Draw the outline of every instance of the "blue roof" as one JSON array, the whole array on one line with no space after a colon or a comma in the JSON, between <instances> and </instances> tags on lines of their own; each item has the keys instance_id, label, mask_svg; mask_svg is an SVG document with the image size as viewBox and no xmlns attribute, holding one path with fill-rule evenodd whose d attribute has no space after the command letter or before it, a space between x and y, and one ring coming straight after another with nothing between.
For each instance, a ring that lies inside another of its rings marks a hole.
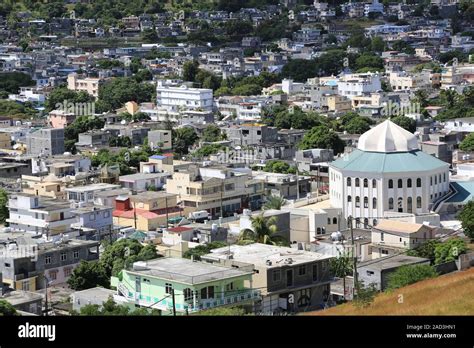
<instances>
[{"instance_id":1,"label":"blue roof","mask_svg":"<svg viewBox=\"0 0 474 348\"><path fill-rule=\"evenodd\" d=\"M338 84L336 80L330 80L326 82L325 85L328 86L337 86Z\"/></svg>"},{"instance_id":2,"label":"blue roof","mask_svg":"<svg viewBox=\"0 0 474 348\"><path fill-rule=\"evenodd\" d=\"M158 155L154 155L149 158L161 160L166 158L166 156Z\"/></svg>"},{"instance_id":3,"label":"blue roof","mask_svg":"<svg viewBox=\"0 0 474 348\"><path fill-rule=\"evenodd\" d=\"M464 204L468 202L474 198L474 181L464 181L456 182L458 181L454 182L451 182L452 186L456 189L457 193L453 196L446 200L446 203L464 203Z\"/></svg>"},{"instance_id":4,"label":"blue roof","mask_svg":"<svg viewBox=\"0 0 474 348\"><path fill-rule=\"evenodd\" d=\"M438 169L444 167L448 168L449 164L419 150L415 151L386 153L378 152L368 152L355 149L350 153L329 164L333 167L358 172L389 173L424 171Z\"/></svg>"}]
</instances>

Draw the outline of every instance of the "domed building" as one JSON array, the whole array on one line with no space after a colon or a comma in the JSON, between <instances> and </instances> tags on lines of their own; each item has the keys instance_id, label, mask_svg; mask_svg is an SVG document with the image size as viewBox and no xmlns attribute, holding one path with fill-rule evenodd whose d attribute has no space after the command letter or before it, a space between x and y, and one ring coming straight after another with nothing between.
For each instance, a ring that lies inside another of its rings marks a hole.
<instances>
[{"instance_id":1,"label":"domed building","mask_svg":"<svg viewBox=\"0 0 474 348\"><path fill-rule=\"evenodd\" d=\"M448 193L449 189L449 164L419 150L417 137L389 120L387 120L366 132L359 139L358 148L336 160L329 165L330 194L330 202L332 207L341 209L343 218L350 216L356 219L356 226L376 225L378 219L384 216L384 212L391 212L411 214L428 214L433 203Z\"/></svg>"}]
</instances>

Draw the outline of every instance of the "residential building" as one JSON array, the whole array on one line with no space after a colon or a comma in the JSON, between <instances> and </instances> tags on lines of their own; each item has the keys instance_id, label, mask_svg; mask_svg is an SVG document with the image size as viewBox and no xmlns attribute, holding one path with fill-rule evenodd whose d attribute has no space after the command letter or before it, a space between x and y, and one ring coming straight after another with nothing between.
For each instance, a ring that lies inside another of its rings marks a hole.
<instances>
[{"instance_id":1,"label":"residential building","mask_svg":"<svg viewBox=\"0 0 474 348\"><path fill-rule=\"evenodd\" d=\"M28 154L34 155L49 156L63 154L65 150L64 137L64 129L58 128L43 128L31 132L26 135L26 142Z\"/></svg>"},{"instance_id":2,"label":"residential building","mask_svg":"<svg viewBox=\"0 0 474 348\"><path fill-rule=\"evenodd\" d=\"M190 88L185 85L178 87L169 86L158 81L156 92L157 92L157 106L167 108L171 110L188 109L198 109L207 111L211 111L213 108L213 92L211 89L197 88Z\"/></svg>"},{"instance_id":3,"label":"residential building","mask_svg":"<svg viewBox=\"0 0 474 348\"><path fill-rule=\"evenodd\" d=\"M125 188L136 191L145 191L149 189L162 189L166 182L167 178L171 176L168 172L158 172L156 173L140 173L125 175L119 177L119 183Z\"/></svg>"},{"instance_id":4,"label":"residential building","mask_svg":"<svg viewBox=\"0 0 474 348\"><path fill-rule=\"evenodd\" d=\"M364 94L381 91L381 82L379 74L375 73L362 73L360 74L348 74L342 75L339 79L337 84L338 90L338 94L346 97L350 99L354 98L356 96L360 96Z\"/></svg>"},{"instance_id":5,"label":"residential building","mask_svg":"<svg viewBox=\"0 0 474 348\"><path fill-rule=\"evenodd\" d=\"M67 194L67 199L74 202L79 203L92 203L94 199L94 196L96 193L110 190L114 190L120 188L120 185L103 183L97 183L99 184L94 184L72 187L66 188L65 190Z\"/></svg>"},{"instance_id":6,"label":"residential building","mask_svg":"<svg viewBox=\"0 0 474 348\"><path fill-rule=\"evenodd\" d=\"M13 231L28 232L39 235L43 234L53 236L69 231L71 225L75 220L74 215L71 209L69 202L34 195L25 193L19 193L11 196L8 202L9 214L7 221L10 227Z\"/></svg>"},{"instance_id":7,"label":"residential building","mask_svg":"<svg viewBox=\"0 0 474 348\"><path fill-rule=\"evenodd\" d=\"M235 268L253 266L254 272L252 276L253 287L262 289L262 301L258 309L265 314L270 314L283 311L292 312L298 312L323 308L329 297L331 277L329 267L330 256L326 256L318 253L284 247L255 243L246 246L237 245L211 250L211 253L202 256L202 260L219 264L230 265Z\"/></svg>"},{"instance_id":8,"label":"residential building","mask_svg":"<svg viewBox=\"0 0 474 348\"><path fill-rule=\"evenodd\" d=\"M122 270L117 277L112 277L111 285L117 288L117 293L113 299L118 303L133 307L145 307L159 310L163 316L173 314L173 306L179 315L197 312L202 310L224 306L246 306L252 307L254 302L260 300L260 291L252 288L252 267L238 269L180 258L161 258L143 262L136 262L131 270ZM174 300L170 297L173 293Z\"/></svg>"},{"instance_id":9,"label":"residential building","mask_svg":"<svg viewBox=\"0 0 474 348\"><path fill-rule=\"evenodd\" d=\"M49 124L50 124L52 128L65 128L72 123L73 123L76 118L76 116L73 112L69 112L64 110L54 110L50 112L49 111L48 118Z\"/></svg>"},{"instance_id":10,"label":"residential building","mask_svg":"<svg viewBox=\"0 0 474 348\"><path fill-rule=\"evenodd\" d=\"M152 130L154 131L149 131L147 136L148 138L148 145L153 149L159 148L160 149L164 150L168 150L172 149L172 132L169 130Z\"/></svg>"},{"instance_id":11,"label":"residential building","mask_svg":"<svg viewBox=\"0 0 474 348\"><path fill-rule=\"evenodd\" d=\"M88 94L98 99L99 93L99 87L103 80L99 78L82 77L75 73L73 73L68 75L67 80L67 89L75 91L84 91Z\"/></svg>"},{"instance_id":12,"label":"residential building","mask_svg":"<svg viewBox=\"0 0 474 348\"><path fill-rule=\"evenodd\" d=\"M102 206L90 204L86 206L75 208L73 212L75 216L76 222L71 225L72 229L79 231L80 237L82 239L95 240L99 240L110 237L113 229L113 220L112 213L113 209L112 207Z\"/></svg>"}]
</instances>

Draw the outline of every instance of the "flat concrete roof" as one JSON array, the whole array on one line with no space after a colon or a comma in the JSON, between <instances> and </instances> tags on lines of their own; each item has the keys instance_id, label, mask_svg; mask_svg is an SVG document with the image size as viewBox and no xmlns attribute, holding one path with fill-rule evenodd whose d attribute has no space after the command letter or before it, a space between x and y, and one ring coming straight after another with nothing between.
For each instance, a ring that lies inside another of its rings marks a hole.
<instances>
[{"instance_id":1,"label":"flat concrete roof","mask_svg":"<svg viewBox=\"0 0 474 348\"><path fill-rule=\"evenodd\" d=\"M318 260L329 259L333 257L315 252L311 252L302 250L297 250L293 248L276 246L257 243L246 245L232 245L229 247L225 247L211 250L211 253L205 255L203 258L220 260L221 259L228 259L229 253L229 249L233 260L237 261L269 268L274 268L288 265L289 264L293 265L309 263ZM271 265L267 264L267 260L271 262ZM291 263L287 262L291 259Z\"/></svg>"},{"instance_id":2,"label":"flat concrete roof","mask_svg":"<svg viewBox=\"0 0 474 348\"><path fill-rule=\"evenodd\" d=\"M358 265L359 269L363 268L381 270L387 270L396 268L407 265L412 265L427 262L429 262L429 259L404 255L398 255L396 256L392 256L382 257L378 259L368 261L364 263L359 263Z\"/></svg>"},{"instance_id":3,"label":"flat concrete roof","mask_svg":"<svg viewBox=\"0 0 474 348\"><path fill-rule=\"evenodd\" d=\"M219 266L209 263L192 261L188 259L178 258L161 258L143 262L136 262L133 269L127 272L159 278L187 284L196 284L252 274L252 272L247 272L234 268Z\"/></svg>"}]
</instances>

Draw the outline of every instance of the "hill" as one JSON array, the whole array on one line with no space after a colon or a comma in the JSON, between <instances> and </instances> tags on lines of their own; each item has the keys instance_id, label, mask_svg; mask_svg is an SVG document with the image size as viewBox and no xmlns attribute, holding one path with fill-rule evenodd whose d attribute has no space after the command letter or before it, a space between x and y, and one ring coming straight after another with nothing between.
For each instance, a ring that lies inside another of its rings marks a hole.
<instances>
[{"instance_id":1,"label":"hill","mask_svg":"<svg viewBox=\"0 0 474 348\"><path fill-rule=\"evenodd\" d=\"M474 312L474 268L471 269L442 276L433 279L429 279L398 289L390 293L382 293L376 296L375 300L368 308L359 308L350 303L345 304L321 311L305 313L305 315L472 315ZM398 303L399 295L403 295L403 303Z\"/></svg>"}]
</instances>

